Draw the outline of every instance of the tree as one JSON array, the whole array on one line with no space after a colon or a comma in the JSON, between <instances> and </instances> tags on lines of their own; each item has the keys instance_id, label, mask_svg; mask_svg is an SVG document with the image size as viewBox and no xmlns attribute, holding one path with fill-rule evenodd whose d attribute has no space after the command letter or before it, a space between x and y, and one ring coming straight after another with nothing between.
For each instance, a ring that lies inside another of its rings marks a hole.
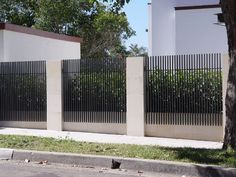
<instances>
[{"instance_id":1,"label":"tree","mask_svg":"<svg viewBox=\"0 0 236 177\"><path fill-rule=\"evenodd\" d=\"M113 12L110 8L107 12L105 6L97 6L96 11L95 11L90 15L89 22L87 25L83 25L83 35L82 35L87 45L82 45L83 49L85 55L82 56L87 57L95 56L98 57L107 56L112 50L113 54L119 55L119 50L121 45L123 45L122 41L127 39L136 33L129 27L128 19L127 21L127 19L125 13L121 12L122 13Z\"/></svg>"},{"instance_id":2,"label":"tree","mask_svg":"<svg viewBox=\"0 0 236 177\"><path fill-rule=\"evenodd\" d=\"M103 0L103 2L108 2L106 3L110 2L108 3L113 3L113 7L118 7L118 6L122 8L125 4L130 2L130 0Z\"/></svg>"},{"instance_id":3,"label":"tree","mask_svg":"<svg viewBox=\"0 0 236 177\"><path fill-rule=\"evenodd\" d=\"M111 52L116 56L120 50L120 48L123 44L123 41L135 34L129 25L126 15L121 9L126 1L119 0L119 1L104 0L105 4L101 3L101 0L58 0L54 1L42 0L14 0L10 1L6 0L1 0L4 2L0 4L0 20L6 22L10 22L14 24L22 25L52 32L60 33L68 35L79 36L83 38L82 53L82 58L101 57L107 57Z\"/></svg>"},{"instance_id":4,"label":"tree","mask_svg":"<svg viewBox=\"0 0 236 177\"><path fill-rule=\"evenodd\" d=\"M128 55L133 57L138 56L148 56L147 49L144 47L139 47L138 44L132 44L129 46L130 50L128 51Z\"/></svg>"},{"instance_id":5,"label":"tree","mask_svg":"<svg viewBox=\"0 0 236 177\"><path fill-rule=\"evenodd\" d=\"M226 95L225 101L226 99L225 107L226 105L226 123L225 132L224 143L223 148L225 149L229 147L236 149L236 1L234 0L220 0L221 5L225 23L227 31L228 40L229 52L229 66L228 83Z\"/></svg>"},{"instance_id":6,"label":"tree","mask_svg":"<svg viewBox=\"0 0 236 177\"><path fill-rule=\"evenodd\" d=\"M3 22L10 22L14 24L21 25L25 26L30 27L35 24L35 17L39 7L38 6L37 0L10 0L12 1L6 0L1 0L0 7L0 21Z\"/></svg>"}]
</instances>

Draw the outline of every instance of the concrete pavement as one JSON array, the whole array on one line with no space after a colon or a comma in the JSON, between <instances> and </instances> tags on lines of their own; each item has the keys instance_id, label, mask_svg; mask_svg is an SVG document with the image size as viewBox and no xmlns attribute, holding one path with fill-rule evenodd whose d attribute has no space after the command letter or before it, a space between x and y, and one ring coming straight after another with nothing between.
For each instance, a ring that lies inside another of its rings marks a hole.
<instances>
[{"instance_id":1,"label":"concrete pavement","mask_svg":"<svg viewBox=\"0 0 236 177\"><path fill-rule=\"evenodd\" d=\"M154 173L146 172L138 173L138 171L124 170L113 170L104 168L96 167L83 167L67 165L57 164L41 165L34 162L26 163L15 161L0 161L0 169L1 173L0 176L3 177L132 177L143 176L156 177L154 176L162 177L166 177L166 174ZM168 177L182 177L179 175L168 175Z\"/></svg>"},{"instance_id":2,"label":"concrete pavement","mask_svg":"<svg viewBox=\"0 0 236 177\"><path fill-rule=\"evenodd\" d=\"M29 136L48 137L65 139L69 139L77 141L87 142L104 143L126 144L147 145L155 145L165 147L184 147L195 148L214 149L218 149L222 148L222 144L221 142L199 141L194 140L176 139L167 138L147 137L136 137L124 135L99 134L95 133L74 132L62 131L56 131L42 130L30 129L8 128L0 127L0 134L5 135L24 135Z\"/></svg>"}]
</instances>

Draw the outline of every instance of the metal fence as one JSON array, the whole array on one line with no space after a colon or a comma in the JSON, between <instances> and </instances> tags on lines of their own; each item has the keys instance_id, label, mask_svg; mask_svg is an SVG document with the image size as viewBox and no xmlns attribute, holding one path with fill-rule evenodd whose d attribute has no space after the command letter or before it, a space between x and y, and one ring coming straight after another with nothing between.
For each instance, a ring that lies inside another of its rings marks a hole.
<instances>
[{"instance_id":1,"label":"metal fence","mask_svg":"<svg viewBox=\"0 0 236 177\"><path fill-rule=\"evenodd\" d=\"M125 60L115 59L83 59L79 60L63 60L63 85L64 121L68 122L101 123L126 123L126 64Z\"/></svg>"},{"instance_id":2,"label":"metal fence","mask_svg":"<svg viewBox=\"0 0 236 177\"><path fill-rule=\"evenodd\" d=\"M4 62L0 63L0 121L19 121L46 122L46 65L45 61L28 61L26 62Z\"/></svg>"},{"instance_id":3,"label":"metal fence","mask_svg":"<svg viewBox=\"0 0 236 177\"><path fill-rule=\"evenodd\" d=\"M194 55L185 55L167 56L151 57L146 59L146 120L146 124L183 125L222 126L222 84L221 61L221 54L196 54Z\"/></svg>"}]
</instances>

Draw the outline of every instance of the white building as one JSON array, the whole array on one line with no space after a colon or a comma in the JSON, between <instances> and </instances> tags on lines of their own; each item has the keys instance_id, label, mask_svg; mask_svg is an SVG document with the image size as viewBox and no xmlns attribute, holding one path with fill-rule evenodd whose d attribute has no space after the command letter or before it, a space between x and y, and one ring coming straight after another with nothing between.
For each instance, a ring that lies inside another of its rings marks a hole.
<instances>
[{"instance_id":1,"label":"white building","mask_svg":"<svg viewBox=\"0 0 236 177\"><path fill-rule=\"evenodd\" d=\"M149 55L152 56L166 55L183 54L206 53L226 53L228 50L226 29L224 25L220 25L218 22L217 14L221 13L221 9L219 5L219 0L152 0L149 4Z\"/></svg>"},{"instance_id":2,"label":"white building","mask_svg":"<svg viewBox=\"0 0 236 177\"><path fill-rule=\"evenodd\" d=\"M80 46L82 39L81 38L58 34L30 28L23 27L21 26L4 23L0 23L0 61L24 61L31 60L29 61L38 60L51 60L74 59L80 59L81 55Z\"/></svg>"}]
</instances>

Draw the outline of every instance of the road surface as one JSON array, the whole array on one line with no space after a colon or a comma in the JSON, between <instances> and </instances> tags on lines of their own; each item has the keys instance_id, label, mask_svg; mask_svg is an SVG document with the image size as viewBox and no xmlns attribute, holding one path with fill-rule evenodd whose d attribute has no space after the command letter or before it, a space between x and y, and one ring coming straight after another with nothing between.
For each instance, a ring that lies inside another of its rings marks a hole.
<instances>
[{"instance_id":1,"label":"road surface","mask_svg":"<svg viewBox=\"0 0 236 177\"><path fill-rule=\"evenodd\" d=\"M123 170L125 169L119 170L115 170L98 167L82 166L73 165L51 164L49 163L45 165L41 164L37 162L28 162L30 163L15 161L0 161L0 177L183 177L179 175L161 174L147 172L137 171Z\"/></svg>"}]
</instances>

